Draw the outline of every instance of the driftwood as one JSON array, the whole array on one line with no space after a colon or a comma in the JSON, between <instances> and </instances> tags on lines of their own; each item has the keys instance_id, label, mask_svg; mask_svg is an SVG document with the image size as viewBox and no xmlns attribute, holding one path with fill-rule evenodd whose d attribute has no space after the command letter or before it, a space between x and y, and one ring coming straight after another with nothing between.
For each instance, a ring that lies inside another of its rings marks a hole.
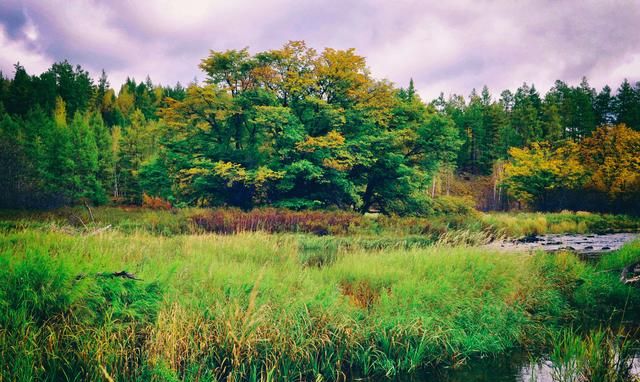
<instances>
[{"instance_id":1,"label":"driftwood","mask_svg":"<svg viewBox=\"0 0 640 382\"><path fill-rule=\"evenodd\" d=\"M90 226L87 225L81 217L75 214L71 214L70 217L76 220L81 223L84 229L84 233L90 236L98 234L110 229L112 226L111 224L91 230ZM84 202L85 207L89 214L92 226L95 226L95 219L92 211L88 204Z\"/></svg>"},{"instance_id":2,"label":"driftwood","mask_svg":"<svg viewBox=\"0 0 640 382\"><path fill-rule=\"evenodd\" d=\"M78 216L74 214L71 214L71 217L74 218L80 222L83 226L86 231L90 230L89 229L88 227L82 219Z\"/></svg>"},{"instance_id":3,"label":"driftwood","mask_svg":"<svg viewBox=\"0 0 640 382\"><path fill-rule=\"evenodd\" d=\"M124 270L123 271L117 272L104 272L98 273L94 276L97 277L104 277L113 278L117 277L138 281L142 281L142 279L136 277L135 274L130 273ZM75 280L80 280L85 278L88 276L85 274L80 274L76 276Z\"/></svg>"},{"instance_id":4,"label":"driftwood","mask_svg":"<svg viewBox=\"0 0 640 382\"><path fill-rule=\"evenodd\" d=\"M119 277L132 280L141 281L142 279L137 278L135 275L123 270L124 271L109 273L102 273L98 274L98 276L103 277L111 277L111 278L115 277Z\"/></svg>"},{"instance_id":5,"label":"driftwood","mask_svg":"<svg viewBox=\"0 0 640 382\"><path fill-rule=\"evenodd\" d=\"M94 235L98 234L110 229L111 227L111 225L107 225L107 226L96 229L91 232L90 231L87 235L91 236Z\"/></svg>"},{"instance_id":6,"label":"driftwood","mask_svg":"<svg viewBox=\"0 0 640 382\"><path fill-rule=\"evenodd\" d=\"M83 201L85 208L86 208L88 212L92 223L95 223L95 221L93 213L91 209L86 200Z\"/></svg>"},{"instance_id":7,"label":"driftwood","mask_svg":"<svg viewBox=\"0 0 640 382\"><path fill-rule=\"evenodd\" d=\"M640 262L636 262L624 268L621 273L620 281L626 284L635 284L640 282Z\"/></svg>"}]
</instances>

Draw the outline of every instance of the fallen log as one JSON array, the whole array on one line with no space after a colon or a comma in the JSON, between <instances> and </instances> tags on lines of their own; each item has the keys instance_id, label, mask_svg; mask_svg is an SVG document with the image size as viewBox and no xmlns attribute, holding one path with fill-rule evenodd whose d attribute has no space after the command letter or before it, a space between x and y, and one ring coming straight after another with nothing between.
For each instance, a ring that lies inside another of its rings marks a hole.
<instances>
[{"instance_id":1,"label":"fallen log","mask_svg":"<svg viewBox=\"0 0 640 382\"><path fill-rule=\"evenodd\" d=\"M142 281L142 279L138 278L133 274L123 270L124 271L116 272L104 272L98 273L94 276L97 277L104 277L113 278L117 277L138 281ZM75 277L75 281L83 279L87 277L87 275L83 273L80 274Z\"/></svg>"},{"instance_id":2,"label":"fallen log","mask_svg":"<svg viewBox=\"0 0 640 382\"><path fill-rule=\"evenodd\" d=\"M104 227L98 228L93 231L88 233L87 235L90 236L96 235L108 230L112 227L110 223L109 225L108 225Z\"/></svg>"},{"instance_id":3,"label":"fallen log","mask_svg":"<svg viewBox=\"0 0 640 382\"><path fill-rule=\"evenodd\" d=\"M621 273L620 281L626 284L635 284L640 282L640 262L636 262L624 268Z\"/></svg>"}]
</instances>

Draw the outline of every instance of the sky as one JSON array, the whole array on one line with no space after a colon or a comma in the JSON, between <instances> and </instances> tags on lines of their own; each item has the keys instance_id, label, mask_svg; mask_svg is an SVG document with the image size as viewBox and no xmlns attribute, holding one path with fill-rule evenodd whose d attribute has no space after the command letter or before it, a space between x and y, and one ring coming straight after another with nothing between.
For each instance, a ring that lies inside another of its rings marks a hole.
<instances>
[{"instance_id":1,"label":"sky","mask_svg":"<svg viewBox=\"0 0 640 382\"><path fill-rule=\"evenodd\" d=\"M32 74L39 74L55 62L67 59L73 64L79 64L97 78L103 68L107 73L112 87L118 88L128 75L142 81L148 74L155 83L174 84L178 81L184 84L205 78L197 66L210 50L240 49L246 47L255 52L278 48L290 40L305 40L308 46L321 50L326 47L341 49L352 48L365 57L373 75L406 87L411 77L423 98L432 99L441 93L468 95L471 89L487 85L496 97L504 89L514 90L524 82L533 83L544 93L557 78L576 85L584 75L596 89L609 83L615 90L624 78L640 82L640 0L590 0L554 1L421 0L208 0L0 0L0 71L12 77L14 63L19 62Z\"/></svg>"}]
</instances>

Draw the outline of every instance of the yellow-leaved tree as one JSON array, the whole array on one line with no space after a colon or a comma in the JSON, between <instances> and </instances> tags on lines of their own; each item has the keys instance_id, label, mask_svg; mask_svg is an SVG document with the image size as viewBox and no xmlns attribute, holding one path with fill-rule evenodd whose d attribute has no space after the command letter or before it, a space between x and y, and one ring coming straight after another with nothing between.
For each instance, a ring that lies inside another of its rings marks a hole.
<instances>
[{"instance_id":1,"label":"yellow-leaved tree","mask_svg":"<svg viewBox=\"0 0 640 382\"><path fill-rule=\"evenodd\" d=\"M577 143L572 141L560 142L555 149L548 143L534 143L526 148L511 148L510 152L511 157L505 168L505 179L503 184L512 196L532 207L544 210L563 208L637 213L640 206L640 132L621 125L605 125L598 128L588 137Z\"/></svg>"},{"instance_id":2,"label":"yellow-leaved tree","mask_svg":"<svg viewBox=\"0 0 640 382\"><path fill-rule=\"evenodd\" d=\"M586 186L591 189L604 193L612 200L628 197L632 194L640 193L640 132L630 129L624 124L612 126L602 126L595 130L592 135L581 142L581 155L585 166L590 170L591 176Z\"/></svg>"},{"instance_id":3,"label":"yellow-leaved tree","mask_svg":"<svg viewBox=\"0 0 640 382\"><path fill-rule=\"evenodd\" d=\"M509 152L511 159L505 166L504 170L505 176L504 184L509 192L518 200L532 206L543 209L551 205L557 204L555 198L562 197L560 191L577 189L582 187L587 177L587 171L580 162L578 154L579 150L577 144L569 141L555 149L547 142L534 143L525 148L511 148Z\"/></svg>"}]
</instances>

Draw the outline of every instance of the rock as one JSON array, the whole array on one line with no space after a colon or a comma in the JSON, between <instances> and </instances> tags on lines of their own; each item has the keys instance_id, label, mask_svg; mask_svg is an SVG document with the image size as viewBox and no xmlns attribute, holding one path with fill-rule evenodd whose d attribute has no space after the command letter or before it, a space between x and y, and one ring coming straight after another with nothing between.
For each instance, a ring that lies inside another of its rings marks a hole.
<instances>
[{"instance_id":1,"label":"rock","mask_svg":"<svg viewBox=\"0 0 640 382\"><path fill-rule=\"evenodd\" d=\"M600 253L619 249L625 243L638 237L638 233L617 233L615 234L591 235L575 235L577 236L551 234L538 236L534 235L530 235L517 239L508 240L497 242L493 244L494 248L499 247L505 250L525 251L542 250L552 252L564 250L571 251L581 254L599 255Z\"/></svg>"},{"instance_id":2,"label":"rock","mask_svg":"<svg viewBox=\"0 0 640 382\"><path fill-rule=\"evenodd\" d=\"M523 243L536 243L541 241L543 240L535 235L528 235L518 240L518 242Z\"/></svg>"}]
</instances>

